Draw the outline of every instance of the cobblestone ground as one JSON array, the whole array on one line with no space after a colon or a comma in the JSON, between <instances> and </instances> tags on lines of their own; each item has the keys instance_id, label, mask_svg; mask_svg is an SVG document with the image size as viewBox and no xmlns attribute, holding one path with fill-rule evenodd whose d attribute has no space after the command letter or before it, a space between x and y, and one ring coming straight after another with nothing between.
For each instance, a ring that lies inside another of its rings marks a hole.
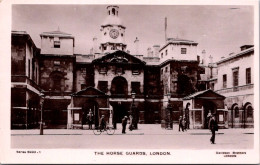
<instances>
[{"instance_id":1,"label":"cobblestone ground","mask_svg":"<svg viewBox=\"0 0 260 165\"><path fill-rule=\"evenodd\" d=\"M197 129L195 130L189 130L186 132L179 132L177 127L175 124L173 130L166 130L161 128L160 125L139 125L139 129L131 131L127 130L127 134L121 134L121 126L119 123L114 135L107 135L105 132L100 135L94 135L93 130L75 130L57 129L59 130L51 129L44 130L44 135L39 135L39 130L11 130L11 148L35 148L40 149L67 148L71 148L75 149L79 148L84 149L192 149L240 149L252 149L254 145L254 129L220 129L216 134L216 144L211 144L209 140L211 136L210 130Z\"/></svg>"}]
</instances>

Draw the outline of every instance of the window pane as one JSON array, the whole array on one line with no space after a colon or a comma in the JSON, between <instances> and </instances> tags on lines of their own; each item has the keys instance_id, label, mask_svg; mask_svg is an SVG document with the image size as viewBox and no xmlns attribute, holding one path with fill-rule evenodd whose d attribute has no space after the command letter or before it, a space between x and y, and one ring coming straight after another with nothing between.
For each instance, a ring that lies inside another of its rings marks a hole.
<instances>
[{"instance_id":1,"label":"window pane","mask_svg":"<svg viewBox=\"0 0 260 165\"><path fill-rule=\"evenodd\" d=\"M251 84L251 68L247 68L246 71L246 84Z\"/></svg>"},{"instance_id":2,"label":"window pane","mask_svg":"<svg viewBox=\"0 0 260 165\"><path fill-rule=\"evenodd\" d=\"M185 48L181 48L181 54L186 54L187 53L187 49Z\"/></svg>"}]
</instances>

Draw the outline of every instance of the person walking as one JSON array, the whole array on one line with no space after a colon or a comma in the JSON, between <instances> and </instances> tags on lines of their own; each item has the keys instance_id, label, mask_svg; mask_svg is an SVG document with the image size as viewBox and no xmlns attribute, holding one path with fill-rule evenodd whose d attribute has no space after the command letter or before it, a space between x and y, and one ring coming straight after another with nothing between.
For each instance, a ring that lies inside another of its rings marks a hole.
<instances>
[{"instance_id":1,"label":"person walking","mask_svg":"<svg viewBox=\"0 0 260 165\"><path fill-rule=\"evenodd\" d=\"M211 130L212 134L212 135L210 139L211 144L215 144L215 131L218 131L218 125L215 118L215 114L212 114L210 119L209 122L209 129Z\"/></svg>"},{"instance_id":2,"label":"person walking","mask_svg":"<svg viewBox=\"0 0 260 165\"><path fill-rule=\"evenodd\" d=\"M183 121L182 116L180 116L179 119L179 133L181 128L181 130L183 130L182 119Z\"/></svg>"},{"instance_id":3,"label":"person walking","mask_svg":"<svg viewBox=\"0 0 260 165\"><path fill-rule=\"evenodd\" d=\"M88 115L88 121L89 129L92 130L93 119L93 115L91 111L90 111Z\"/></svg>"},{"instance_id":4,"label":"person walking","mask_svg":"<svg viewBox=\"0 0 260 165\"><path fill-rule=\"evenodd\" d=\"M122 118L122 134L123 134L127 133L125 132L127 123L127 116L124 116L123 120Z\"/></svg>"},{"instance_id":5,"label":"person walking","mask_svg":"<svg viewBox=\"0 0 260 165\"><path fill-rule=\"evenodd\" d=\"M133 129L133 116L131 115L129 115L129 130L132 131Z\"/></svg>"},{"instance_id":6,"label":"person walking","mask_svg":"<svg viewBox=\"0 0 260 165\"><path fill-rule=\"evenodd\" d=\"M186 120L185 116L183 116L182 123L182 129L183 133L185 131L187 131L186 126Z\"/></svg>"}]
</instances>

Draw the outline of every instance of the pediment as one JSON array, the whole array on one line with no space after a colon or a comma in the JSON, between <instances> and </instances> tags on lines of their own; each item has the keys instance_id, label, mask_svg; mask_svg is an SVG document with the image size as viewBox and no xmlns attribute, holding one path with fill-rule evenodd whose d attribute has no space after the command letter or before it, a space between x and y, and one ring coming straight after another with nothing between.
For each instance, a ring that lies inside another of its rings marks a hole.
<instances>
[{"instance_id":1,"label":"pediment","mask_svg":"<svg viewBox=\"0 0 260 165\"><path fill-rule=\"evenodd\" d=\"M209 90L200 91L192 94L183 98L185 100L193 99L197 98L204 99L218 99L222 100L225 99L225 96L219 94L209 89Z\"/></svg>"},{"instance_id":2,"label":"pediment","mask_svg":"<svg viewBox=\"0 0 260 165\"><path fill-rule=\"evenodd\" d=\"M88 87L80 91L73 94L71 95L74 96L85 96L89 97L94 96L105 96L107 95L103 92L93 87Z\"/></svg>"},{"instance_id":3,"label":"pediment","mask_svg":"<svg viewBox=\"0 0 260 165\"><path fill-rule=\"evenodd\" d=\"M114 64L112 63L129 64L138 64L145 65L145 62L134 56L122 51L118 51L105 55L104 56L97 59L93 60L93 63L109 63Z\"/></svg>"}]
</instances>

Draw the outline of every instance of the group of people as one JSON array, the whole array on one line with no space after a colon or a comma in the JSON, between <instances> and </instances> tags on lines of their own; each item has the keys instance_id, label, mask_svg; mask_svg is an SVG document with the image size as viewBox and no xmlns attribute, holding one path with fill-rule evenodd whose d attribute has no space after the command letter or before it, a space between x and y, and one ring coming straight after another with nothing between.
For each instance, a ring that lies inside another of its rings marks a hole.
<instances>
[{"instance_id":1,"label":"group of people","mask_svg":"<svg viewBox=\"0 0 260 165\"><path fill-rule=\"evenodd\" d=\"M185 116L181 117L183 116L180 116L179 121L179 133L182 129L183 132L188 130L186 129L189 129L189 121Z\"/></svg>"},{"instance_id":2,"label":"group of people","mask_svg":"<svg viewBox=\"0 0 260 165\"><path fill-rule=\"evenodd\" d=\"M129 120L127 116L124 116L122 120L122 134L125 134L126 132L126 128L128 122L129 124L129 129L131 132L134 128L133 121L133 116L131 115L129 115ZM106 124L105 117L106 116L102 115L99 122L99 125L101 129L105 129L106 128Z\"/></svg>"}]
</instances>

